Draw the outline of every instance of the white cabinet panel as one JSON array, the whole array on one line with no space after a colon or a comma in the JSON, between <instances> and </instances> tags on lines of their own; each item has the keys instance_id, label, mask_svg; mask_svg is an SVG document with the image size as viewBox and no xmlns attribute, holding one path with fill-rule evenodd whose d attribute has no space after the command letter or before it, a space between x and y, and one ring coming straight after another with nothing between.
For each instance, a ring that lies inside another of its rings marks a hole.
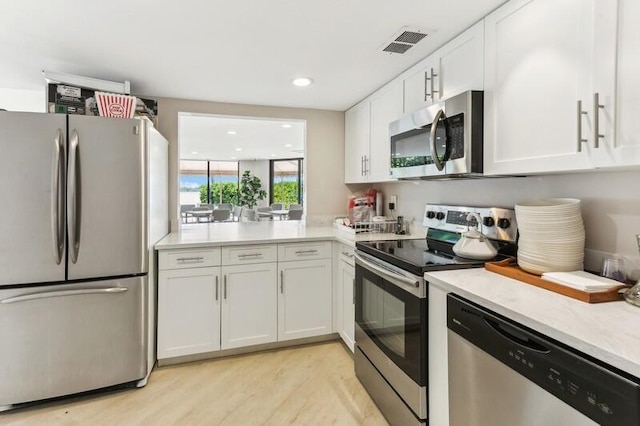
<instances>
[{"instance_id":1,"label":"white cabinet panel","mask_svg":"<svg viewBox=\"0 0 640 426\"><path fill-rule=\"evenodd\" d=\"M158 306L158 359L215 351L220 349L220 267L206 267L202 268L163 270L159 271Z\"/></svg>"},{"instance_id":2,"label":"white cabinet panel","mask_svg":"<svg viewBox=\"0 0 640 426\"><path fill-rule=\"evenodd\" d=\"M365 168L365 161L369 155L370 129L370 105L368 101L364 101L345 112L345 183L357 183L366 181Z\"/></svg>"},{"instance_id":3,"label":"white cabinet panel","mask_svg":"<svg viewBox=\"0 0 640 426\"><path fill-rule=\"evenodd\" d=\"M560 2L541 0L513 0L490 15L485 20L485 148L484 164L486 174L538 173L554 171L582 170L592 168L590 143L578 143L580 128L585 137L590 131L591 120L585 115L578 117L578 101L582 101L585 112L592 97L593 14L594 0L568 0Z\"/></svg>"},{"instance_id":4,"label":"white cabinet panel","mask_svg":"<svg viewBox=\"0 0 640 426\"><path fill-rule=\"evenodd\" d=\"M428 345L429 349L428 366L429 375L428 380L428 388L429 424L439 426L449 425L449 402L448 379L448 368L447 309L446 300L447 292L431 284L428 288Z\"/></svg>"},{"instance_id":5,"label":"white cabinet panel","mask_svg":"<svg viewBox=\"0 0 640 426\"><path fill-rule=\"evenodd\" d=\"M438 76L436 80L439 99L446 99L468 90L484 90L484 21L481 21L435 52L438 63Z\"/></svg>"},{"instance_id":6,"label":"white cabinet panel","mask_svg":"<svg viewBox=\"0 0 640 426\"><path fill-rule=\"evenodd\" d=\"M159 270L177 269L199 267L218 266L221 264L221 252L220 248L208 248L206 249L184 249L179 250L163 251L159 253Z\"/></svg>"},{"instance_id":7,"label":"white cabinet panel","mask_svg":"<svg viewBox=\"0 0 640 426\"><path fill-rule=\"evenodd\" d=\"M276 263L261 263L257 264L226 266L222 267L223 282L222 287L222 349L228 349L277 341L277 290Z\"/></svg>"},{"instance_id":8,"label":"white cabinet panel","mask_svg":"<svg viewBox=\"0 0 640 426\"><path fill-rule=\"evenodd\" d=\"M222 265L232 265L249 264L267 262L277 262L277 244L264 244L262 245L244 245L224 247L222 249Z\"/></svg>"},{"instance_id":9,"label":"white cabinet panel","mask_svg":"<svg viewBox=\"0 0 640 426\"><path fill-rule=\"evenodd\" d=\"M278 244L278 259L281 263L283 261L300 260L320 259L331 258L331 241L318 241L316 242L292 243L284 243Z\"/></svg>"},{"instance_id":10,"label":"white cabinet panel","mask_svg":"<svg viewBox=\"0 0 640 426\"><path fill-rule=\"evenodd\" d=\"M432 104L434 101L434 96L438 99L436 80L433 81L433 92L431 89L432 79L432 75L436 75L437 79L438 71L437 57L433 56L429 56L418 65L418 69L404 79L404 113L409 113Z\"/></svg>"},{"instance_id":11,"label":"white cabinet panel","mask_svg":"<svg viewBox=\"0 0 640 426\"><path fill-rule=\"evenodd\" d=\"M341 258L338 268L338 277L341 296L341 302L339 308L341 312L339 316L341 322L339 328L339 333L342 339L353 353L355 345L355 297L354 293L355 279L355 268L353 264L346 263L349 262ZM352 252L350 255L353 256Z\"/></svg>"},{"instance_id":12,"label":"white cabinet panel","mask_svg":"<svg viewBox=\"0 0 640 426\"><path fill-rule=\"evenodd\" d=\"M392 180L390 173L390 147L389 124L399 118L403 112L403 91L402 82L398 80L391 83L386 86L383 91L372 97L370 102L371 116L370 155L368 159L365 163L368 180L372 182L380 182Z\"/></svg>"},{"instance_id":13,"label":"white cabinet panel","mask_svg":"<svg viewBox=\"0 0 640 426\"><path fill-rule=\"evenodd\" d=\"M332 288L331 259L285 262L279 263L280 277L280 283L278 305L278 341L284 341L294 339L328 334L332 332Z\"/></svg>"}]
</instances>

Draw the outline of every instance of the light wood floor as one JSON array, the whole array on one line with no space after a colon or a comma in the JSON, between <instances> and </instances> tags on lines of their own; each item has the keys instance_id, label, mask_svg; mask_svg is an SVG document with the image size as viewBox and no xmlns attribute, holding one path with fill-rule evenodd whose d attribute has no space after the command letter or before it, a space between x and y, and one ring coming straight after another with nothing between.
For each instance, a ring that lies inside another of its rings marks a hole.
<instances>
[{"instance_id":1,"label":"light wood floor","mask_svg":"<svg viewBox=\"0 0 640 426\"><path fill-rule=\"evenodd\" d=\"M128 389L51 402L0 414L0 425L211 425L388 425L383 417L355 376L351 354L339 341L305 346L158 368L154 370L146 387L139 389Z\"/></svg>"}]
</instances>

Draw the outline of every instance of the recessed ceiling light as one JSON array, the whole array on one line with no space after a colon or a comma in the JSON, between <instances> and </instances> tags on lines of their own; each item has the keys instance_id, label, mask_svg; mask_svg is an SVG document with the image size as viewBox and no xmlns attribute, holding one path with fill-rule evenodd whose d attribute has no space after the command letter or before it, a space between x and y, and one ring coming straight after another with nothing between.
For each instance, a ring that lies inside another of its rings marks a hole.
<instances>
[{"instance_id":1,"label":"recessed ceiling light","mask_svg":"<svg viewBox=\"0 0 640 426\"><path fill-rule=\"evenodd\" d=\"M285 147L292 147L292 144L285 144Z\"/></svg>"},{"instance_id":2,"label":"recessed ceiling light","mask_svg":"<svg viewBox=\"0 0 640 426\"><path fill-rule=\"evenodd\" d=\"M231 159L236 159L236 157L232 156Z\"/></svg>"},{"instance_id":3,"label":"recessed ceiling light","mask_svg":"<svg viewBox=\"0 0 640 426\"><path fill-rule=\"evenodd\" d=\"M282 126L280 127L285 128L290 128L293 126L290 124L282 124Z\"/></svg>"},{"instance_id":4,"label":"recessed ceiling light","mask_svg":"<svg viewBox=\"0 0 640 426\"><path fill-rule=\"evenodd\" d=\"M230 130L226 132L228 133L227 134L231 135L235 135L236 133L236 131Z\"/></svg>"},{"instance_id":5,"label":"recessed ceiling light","mask_svg":"<svg viewBox=\"0 0 640 426\"><path fill-rule=\"evenodd\" d=\"M271 154L271 157L275 157L277 155L275 154Z\"/></svg>"},{"instance_id":6,"label":"recessed ceiling light","mask_svg":"<svg viewBox=\"0 0 640 426\"><path fill-rule=\"evenodd\" d=\"M299 87L303 87L311 85L313 81L311 78L305 77L300 77L292 80L292 84Z\"/></svg>"},{"instance_id":7,"label":"recessed ceiling light","mask_svg":"<svg viewBox=\"0 0 640 426\"><path fill-rule=\"evenodd\" d=\"M199 153L196 151L193 151L190 153L194 155L197 154Z\"/></svg>"},{"instance_id":8,"label":"recessed ceiling light","mask_svg":"<svg viewBox=\"0 0 640 426\"><path fill-rule=\"evenodd\" d=\"M242 151L242 148L237 148L234 150L238 151Z\"/></svg>"}]
</instances>

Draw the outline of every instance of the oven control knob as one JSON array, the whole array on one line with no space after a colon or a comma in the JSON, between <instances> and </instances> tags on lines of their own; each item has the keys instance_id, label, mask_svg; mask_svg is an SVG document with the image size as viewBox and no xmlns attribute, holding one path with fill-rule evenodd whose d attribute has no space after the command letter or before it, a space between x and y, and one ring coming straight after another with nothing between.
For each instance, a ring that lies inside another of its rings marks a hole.
<instances>
[{"instance_id":1,"label":"oven control knob","mask_svg":"<svg viewBox=\"0 0 640 426\"><path fill-rule=\"evenodd\" d=\"M436 219L439 220L443 220L445 216L446 215L442 212L437 212L436 215Z\"/></svg>"},{"instance_id":2,"label":"oven control knob","mask_svg":"<svg viewBox=\"0 0 640 426\"><path fill-rule=\"evenodd\" d=\"M433 219L435 216L435 212L433 211L427 211L426 216L429 219Z\"/></svg>"},{"instance_id":3,"label":"oven control knob","mask_svg":"<svg viewBox=\"0 0 640 426\"><path fill-rule=\"evenodd\" d=\"M505 229L509 227L510 225L510 220L506 218L500 218L499 220L498 218L497 226L502 229Z\"/></svg>"},{"instance_id":4,"label":"oven control knob","mask_svg":"<svg viewBox=\"0 0 640 426\"><path fill-rule=\"evenodd\" d=\"M489 216L483 218L483 225L488 226L486 227L491 227L495 225L495 222L493 218Z\"/></svg>"}]
</instances>

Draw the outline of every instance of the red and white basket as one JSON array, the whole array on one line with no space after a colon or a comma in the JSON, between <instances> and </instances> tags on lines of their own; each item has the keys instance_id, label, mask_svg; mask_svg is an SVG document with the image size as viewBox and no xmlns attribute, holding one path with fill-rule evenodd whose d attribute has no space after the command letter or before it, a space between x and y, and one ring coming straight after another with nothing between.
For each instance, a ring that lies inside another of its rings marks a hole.
<instances>
[{"instance_id":1,"label":"red and white basket","mask_svg":"<svg viewBox=\"0 0 640 426\"><path fill-rule=\"evenodd\" d=\"M99 115L104 117L123 118L133 118L135 113L136 104L137 98L133 96L100 92L95 91L96 102L98 107Z\"/></svg>"}]
</instances>

